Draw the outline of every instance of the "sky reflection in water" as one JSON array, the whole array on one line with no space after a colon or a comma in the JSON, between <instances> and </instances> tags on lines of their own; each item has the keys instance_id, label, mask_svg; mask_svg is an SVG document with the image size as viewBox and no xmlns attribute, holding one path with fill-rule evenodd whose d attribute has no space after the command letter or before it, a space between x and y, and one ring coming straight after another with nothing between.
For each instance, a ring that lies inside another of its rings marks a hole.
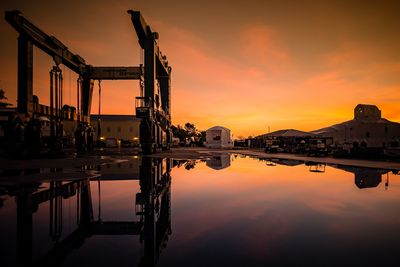
<instances>
[{"instance_id":1,"label":"sky reflection in water","mask_svg":"<svg viewBox=\"0 0 400 267\"><path fill-rule=\"evenodd\" d=\"M169 262L199 265L214 264L228 264L239 265L243 264L262 265L269 263L273 265L303 264L312 265L330 264L334 265L353 264L381 264L393 262L398 259L396 245L400 236L396 230L400 224L399 201L399 177L384 171L366 170L344 167L347 171L327 166L324 173L309 172L311 167L300 165L291 167L263 162L255 159L237 157L228 169L214 170L201 163L190 171L180 168L173 171L172 201L174 218L173 225L174 233L168 249L162 260ZM364 184L360 180L363 175L368 178L363 186L376 185L378 179L383 179L376 187L360 189L356 184ZM176 250L180 250L183 259L168 254ZM389 186L385 188L386 179L389 179Z\"/></svg>"},{"instance_id":2,"label":"sky reflection in water","mask_svg":"<svg viewBox=\"0 0 400 267\"><path fill-rule=\"evenodd\" d=\"M224 156L220 158L212 158L207 161L175 161L165 165L166 160L153 164L153 175L164 174L172 167L170 181L161 179L153 189L165 195L155 199L151 206L155 211L156 230L156 246L153 254L149 254L144 244L148 242L148 227L140 234L130 235L120 234L96 234L93 228L80 245L68 252L60 263L63 266L138 266L145 255L151 255L152 261L145 261L146 265L158 262L159 266L231 266L343 265L394 265L399 259L398 251L400 216L398 207L400 203L400 176L388 171L347 167L318 166L320 172L315 172L317 166L307 166L288 161L265 161L237 156ZM114 168L109 166L102 168L102 181L92 180L90 186L93 214L92 222L139 222L143 218L137 205L146 193L146 183L137 179L145 173L140 159L133 159ZM61 232L53 236L49 224L49 201L42 203L32 215L32 262L39 260L49 251L71 235L77 227L77 194L63 200ZM4 238L0 241L3 266L16 265L17 251L16 201L13 195L4 191L2 198L0 233ZM126 180L114 180L122 176Z\"/></svg>"}]
</instances>

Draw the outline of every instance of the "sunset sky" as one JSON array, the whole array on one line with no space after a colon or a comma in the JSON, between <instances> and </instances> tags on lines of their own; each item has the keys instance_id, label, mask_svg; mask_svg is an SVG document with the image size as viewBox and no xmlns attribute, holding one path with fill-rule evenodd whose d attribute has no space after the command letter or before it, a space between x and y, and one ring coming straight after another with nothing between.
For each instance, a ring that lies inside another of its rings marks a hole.
<instances>
[{"instance_id":1,"label":"sunset sky","mask_svg":"<svg viewBox=\"0 0 400 267\"><path fill-rule=\"evenodd\" d=\"M0 4L1 19L0 24L1 45L0 54L0 87L5 89L10 102L15 104L17 91L17 33L4 19L5 10L19 9L23 15L48 34L56 36L73 52L82 56L88 64L96 66L136 66L141 63L140 50L130 16L125 12L129 9L140 10L149 25L160 34L159 44L172 67L172 115L174 124L183 124L190 121L203 130L218 124L230 128L235 136L257 135L267 132L269 126L272 131L287 128L313 130L352 118L355 105L359 103L376 104L382 111L382 116L400 123L400 1L236 1L141 0L119 1L94 0L78 1L36 1L2 0ZM134 99L139 93L138 81L102 81L102 114L134 114ZM49 71L53 63L51 58L36 49L34 61L34 91L44 104L48 103ZM76 86L76 74L63 67L66 104L75 104ZM92 112L97 113L97 87L92 107Z\"/></svg>"}]
</instances>

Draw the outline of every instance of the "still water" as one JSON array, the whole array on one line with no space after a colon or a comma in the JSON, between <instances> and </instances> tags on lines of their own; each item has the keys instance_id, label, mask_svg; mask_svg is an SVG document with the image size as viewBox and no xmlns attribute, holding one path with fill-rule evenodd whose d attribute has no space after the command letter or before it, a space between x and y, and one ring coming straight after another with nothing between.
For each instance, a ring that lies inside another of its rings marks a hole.
<instances>
[{"instance_id":1,"label":"still water","mask_svg":"<svg viewBox=\"0 0 400 267\"><path fill-rule=\"evenodd\" d=\"M263 160L235 155L224 155L201 161L141 158L131 158L117 163L94 166L85 166L72 170L25 170L25 177L4 171L0 178L0 266L284 266L400 266L400 176L389 171L339 166L329 166L291 161ZM65 173L72 173L71 178L65 178Z\"/></svg>"}]
</instances>

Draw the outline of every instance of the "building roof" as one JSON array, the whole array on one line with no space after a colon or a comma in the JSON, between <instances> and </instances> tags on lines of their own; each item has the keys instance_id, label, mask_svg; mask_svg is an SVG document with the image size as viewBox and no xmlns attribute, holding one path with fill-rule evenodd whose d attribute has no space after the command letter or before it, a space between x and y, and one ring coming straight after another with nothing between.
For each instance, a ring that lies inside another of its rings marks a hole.
<instances>
[{"instance_id":1,"label":"building roof","mask_svg":"<svg viewBox=\"0 0 400 267\"><path fill-rule=\"evenodd\" d=\"M393 122L386 119L380 118L382 119L370 120L366 120L364 121L355 119L347 121L327 127L312 131L312 133L320 135L324 135L328 134L345 129L352 128L356 127L365 123L374 124L395 124L400 125L399 123Z\"/></svg>"},{"instance_id":2,"label":"building roof","mask_svg":"<svg viewBox=\"0 0 400 267\"><path fill-rule=\"evenodd\" d=\"M142 120L138 118L134 115L112 115L106 114L104 115L100 115L100 120L105 121L139 121ZM91 115L90 118L93 122L94 121L99 119L99 115Z\"/></svg>"},{"instance_id":3,"label":"building roof","mask_svg":"<svg viewBox=\"0 0 400 267\"><path fill-rule=\"evenodd\" d=\"M222 126L216 126L212 127L208 129L207 130L207 131L212 130L222 130L231 131L227 128Z\"/></svg>"},{"instance_id":4,"label":"building roof","mask_svg":"<svg viewBox=\"0 0 400 267\"><path fill-rule=\"evenodd\" d=\"M355 109L360 108L369 108L377 110L379 110L379 109L376 105L370 104L357 104L357 107L356 105Z\"/></svg>"},{"instance_id":5,"label":"building roof","mask_svg":"<svg viewBox=\"0 0 400 267\"><path fill-rule=\"evenodd\" d=\"M316 133L307 132L294 129L283 129L285 130L280 130L272 132L267 134L261 135L261 137L301 137L314 136L315 134Z\"/></svg>"}]
</instances>

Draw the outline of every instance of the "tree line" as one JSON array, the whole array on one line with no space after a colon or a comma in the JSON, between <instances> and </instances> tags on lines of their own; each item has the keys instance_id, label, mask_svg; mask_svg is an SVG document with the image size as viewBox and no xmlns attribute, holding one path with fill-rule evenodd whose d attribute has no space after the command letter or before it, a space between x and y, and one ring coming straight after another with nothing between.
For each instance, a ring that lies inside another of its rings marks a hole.
<instances>
[{"instance_id":1,"label":"tree line","mask_svg":"<svg viewBox=\"0 0 400 267\"><path fill-rule=\"evenodd\" d=\"M5 95L5 91L4 90L0 88L0 107L6 107L11 105L10 103L6 102L4 101L8 99Z\"/></svg>"},{"instance_id":2,"label":"tree line","mask_svg":"<svg viewBox=\"0 0 400 267\"><path fill-rule=\"evenodd\" d=\"M206 131L203 131L196 128L195 124L188 122L182 127L182 126L178 124L177 126L172 125L171 128L174 137L178 138L182 142L193 142L202 144L205 141L206 137Z\"/></svg>"}]
</instances>

